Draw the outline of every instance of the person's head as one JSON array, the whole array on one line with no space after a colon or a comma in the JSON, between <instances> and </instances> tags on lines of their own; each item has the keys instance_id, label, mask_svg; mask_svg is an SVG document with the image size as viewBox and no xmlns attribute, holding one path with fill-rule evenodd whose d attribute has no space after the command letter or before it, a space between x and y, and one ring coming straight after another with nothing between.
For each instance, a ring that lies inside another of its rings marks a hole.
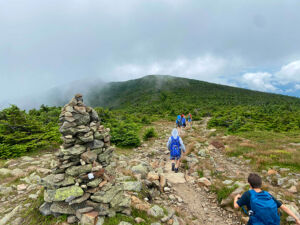
<instances>
[{"instance_id":1,"label":"person's head","mask_svg":"<svg viewBox=\"0 0 300 225\"><path fill-rule=\"evenodd\" d=\"M251 188L261 188L262 184L262 180L260 176L258 174L254 173L250 173L248 177L248 183L250 184Z\"/></svg>"},{"instance_id":2,"label":"person's head","mask_svg":"<svg viewBox=\"0 0 300 225\"><path fill-rule=\"evenodd\" d=\"M172 135L174 139L175 138L176 139L178 135L178 132L176 128L175 127L172 131Z\"/></svg>"}]
</instances>

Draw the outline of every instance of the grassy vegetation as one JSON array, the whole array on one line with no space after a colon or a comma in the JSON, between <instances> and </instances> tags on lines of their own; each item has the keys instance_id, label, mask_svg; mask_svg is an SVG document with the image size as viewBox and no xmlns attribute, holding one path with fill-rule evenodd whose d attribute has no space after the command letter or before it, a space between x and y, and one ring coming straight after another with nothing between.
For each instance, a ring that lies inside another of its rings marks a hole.
<instances>
[{"instance_id":1,"label":"grassy vegetation","mask_svg":"<svg viewBox=\"0 0 300 225\"><path fill-rule=\"evenodd\" d=\"M204 176L203 170L197 170L198 175L200 178Z\"/></svg>"},{"instance_id":2,"label":"grassy vegetation","mask_svg":"<svg viewBox=\"0 0 300 225\"><path fill-rule=\"evenodd\" d=\"M188 163L186 159L184 159L180 162L182 163L182 167L186 170L190 169L189 168Z\"/></svg>"},{"instance_id":3,"label":"grassy vegetation","mask_svg":"<svg viewBox=\"0 0 300 225\"><path fill-rule=\"evenodd\" d=\"M234 185L231 187L230 187L223 185L220 183L221 184L213 185L211 187L211 191L215 192L217 195L217 199L220 204L222 200L227 198L238 186L239 185Z\"/></svg>"},{"instance_id":4,"label":"grassy vegetation","mask_svg":"<svg viewBox=\"0 0 300 225\"><path fill-rule=\"evenodd\" d=\"M224 142L230 146L226 149L226 153L230 156L236 156L234 157L242 156L247 159L251 159L253 163L255 163L256 168L263 169L267 169L273 166L278 166L282 167L289 168L293 171L300 171L300 161L298 160L300 157L300 146L296 145L293 145L293 143L300 143L300 138L299 134L293 132L289 132L279 133L268 131L254 131L248 132L239 133Z\"/></svg>"},{"instance_id":5,"label":"grassy vegetation","mask_svg":"<svg viewBox=\"0 0 300 225\"><path fill-rule=\"evenodd\" d=\"M291 142L300 142L296 135L300 130L300 99L286 96L259 92L208 83L195 80L168 76L148 76L140 79L123 82L110 83L102 90L91 90L89 95L85 97L85 102L95 108L104 126L111 129L111 142L119 147L133 148L141 145L141 138L147 139L156 136L156 131L150 128L144 131L143 127L148 127L152 122L157 120L174 121L178 114L192 112L194 122L205 116L211 116L208 127L214 127L227 133L238 135L253 140L255 147L245 146L230 146L228 154L234 156L243 156L250 159L259 160L258 164L263 166L280 165L299 170L299 164L294 160L299 158L299 150L295 148L288 150L279 142L287 138ZM40 109L34 109L26 112L14 106L0 111L0 159L18 157L41 149L50 148L60 143L60 134L58 130L58 118L60 111L60 107L50 107L42 105ZM273 143L279 144L280 148L269 146ZM209 136L217 136L217 132L212 132Z\"/></svg>"},{"instance_id":6,"label":"grassy vegetation","mask_svg":"<svg viewBox=\"0 0 300 225\"><path fill-rule=\"evenodd\" d=\"M133 208L131 216L127 216L122 214L118 214L114 217L109 218L105 218L105 225L118 225L121 221L128 222L134 225L135 224L137 224L134 219L137 217L139 217L145 220L145 222L138 223L141 225L148 225L154 222L156 222L156 219L148 215L147 212L139 210Z\"/></svg>"},{"instance_id":7,"label":"grassy vegetation","mask_svg":"<svg viewBox=\"0 0 300 225\"><path fill-rule=\"evenodd\" d=\"M157 134L154 128L155 127L150 127L152 128L147 128L144 133L143 138L145 141L149 139L157 136Z\"/></svg>"}]
</instances>

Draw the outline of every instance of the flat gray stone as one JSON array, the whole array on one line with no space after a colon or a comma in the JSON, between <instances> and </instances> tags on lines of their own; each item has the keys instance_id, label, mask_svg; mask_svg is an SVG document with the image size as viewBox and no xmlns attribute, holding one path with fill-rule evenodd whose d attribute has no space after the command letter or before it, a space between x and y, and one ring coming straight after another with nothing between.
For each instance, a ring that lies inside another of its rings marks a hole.
<instances>
[{"instance_id":1,"label":"flat gray stone","mask_svg":"<svg viewBox=\"0 0 300 225\"><path fill-rule=\"evenodd\" d=\"M147 211L148 215L152 216L156 218L158 217L162 217L164 216L164 212L162 208L157 205L155 205L152 207Z\"/></svg>"}]
</instances>

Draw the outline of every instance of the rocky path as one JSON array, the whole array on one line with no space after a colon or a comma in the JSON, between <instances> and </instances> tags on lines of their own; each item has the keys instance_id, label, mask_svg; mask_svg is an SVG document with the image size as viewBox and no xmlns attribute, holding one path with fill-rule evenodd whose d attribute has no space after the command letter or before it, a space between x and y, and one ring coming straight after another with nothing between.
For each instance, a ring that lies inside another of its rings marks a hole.
<instances>
[{"instance_id":1,"label":"rocky path","mask_svg":"<svg viewBox=\"0 0 300 225\"><path fill-rule=\"evenodd\" d=\"M133 206L146 211L155 204L164 208L169 212L156 224L191 225L211 225L215 224L222 225L244 224L247 218L240 212L232 209L232 196L247 189L246 177L252 171L248 161L242 158L228 157L224 150L224 144L230 136L216 137L214 129L207 129L208 117L201 121L193 124L193 128L186 128L181 135L187 147L187 154L183 157L181 169L177 174L171 171L171 163L169 159L169 152L166 147L166 143L175 124L169 122L156 122L152 125L158 133L157 137L143 143L141 147L131 150L115 152L114 157L113 167L116 172L116 180L129 181L127 188L131 190ZM24 222L24 211L35 206L43 188L39 185L40 179L51 173L51 168L55 167L55 158L53 152L45 152L31 157L26 156L18 159L8 160L0 166L0 225L9 224L13 225L28 224ZM281 174L273 169L261 173L265 180L269 180L268 185L273 195L281 200L285 195L285 187L279 187L286 184L299 185L300 175L286 172ZM290 205L295 211L299 211L300 197L284 199L284 203ZM227 197L222 196L222 201L218 202L219 197L215 190L229 190L233 193ZM136 192L141 186L145 187L140 193ZM273 186L274 178L278 185ZM68 224L59 222L55 224ZM282 170L278 167L277 171Z\"/></svg>"},{"instance_id":2,"label":"rocky path","mask_svg":"<svg viewBox=\"0 0 300 225\"><path fill-rule=\"evenodd\" d=\"M215 141L214 135L211 134L216 131L207 129L207 123L210 118L204 118L201 122L193 124L193 128L186 128L181 135L187 147L187 154L182 161L182 167L177 175L171 171L171 163L169 159L169 153L166 147L166 143L174 127L173 123L164 122L155 124L155 127L159 134L159 138L151 142L142 145L133 156L135 159L145 160L149 155L148 161L155 171L160 171L159 167L163 169L162 174L167 180L168 186L160 197L164 200L158 199L157 203L163 204L174 209L181 214L187 224L211 225L216 224L224 225L233 224L244 224L248 218L240 211L238 212L232 208L232 199L235 194L242 193L248 188L246 180L248 175L252 171L248 160L234 157L228 157L224 151L225 146ZM212 191L212 185L218 186L227 190L232 188L231 193L228 197L222 199L220 204L217 200L218 196ZM282 193L279 189L273 187L271 183L265 182L272 194L278 198L277 192ZM290 206L297 212L297 206L292 202ZM223 142L231 136L223 136ZM268 173L264 175L268 176Z\"/></svg>"},{"instance_id":3,"label":"rocky path","mask_svg":"<svg viewBox=\"0 0 300 225\"><path fill-rule=\"evenodd\" d=\"M155 152L155 157L149 160L150 165L154 165L154 169L157 164L163 168L163 175L169 184L170 188L165 188L165 197L168 202L165 202L168 207L172 207L181 213L186 223L191 224L205 224L209 225L218 224L222 225L235 224L241 224L240 220L234 213L226 211L218 206L215 195L209 191L209 187L212 183L207 179L208 185L199 185L197 172L191 175L188 170L181 168L179 173L175 173L171 171L171 163L169 159L169 153L166 147L166 142L174 126L172 123L166 123L160 124L156 124L156 128L159 133L160 139L154 141L153 143L145 144L138 150L134 156L136 158L144 158L147 154L147 152ZM206 129L207 118L200 124L194 124L194 129L186 128L186 130L182 131L182 135L187 145L189 140L190 144L196 138L200 136L203 138L212 131ZM192 167L192 165L202 163L194 153L189 153L185 159ZM217 161L212 161L216 167L226 165L223 161L226 156L218 154L217 149L214 153L217 157ZM188 150L192 146L187 146ZM211 159L215 159L212 156ZM198 133L195 132L197 129Z\"/></svg>"}]
</instances>

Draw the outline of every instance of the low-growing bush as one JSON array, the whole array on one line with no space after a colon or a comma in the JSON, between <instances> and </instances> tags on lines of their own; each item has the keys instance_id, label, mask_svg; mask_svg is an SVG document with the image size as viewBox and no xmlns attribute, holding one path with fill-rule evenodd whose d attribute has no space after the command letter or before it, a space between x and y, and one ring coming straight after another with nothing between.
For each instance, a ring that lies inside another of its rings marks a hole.
<instances>
[{"instance_id":1,"label":"low-growing bush","mask_svg":"<svg viewBox=\"0 0 300 225\"><path fill-rule=\"evenodd\" d=\"M143 138L144 140L148 140L150 138L156 137L157 135L157 134L154 128L152 127L147 129L146 130L144 133Z\"/></svg>"},{"instance_id":2,"label":"low-growing bush","mask_svg":"<svg viewBox=\"0 0 300 225\"><path fill-rule=\"evenodd\" d=\"M9 108L0 111L0 158L4 159L22 156L26 153L38 150L42 148L47 148L57 144L61 142L59 133L58 124L55 120L58 121L58 116L57 112L59 111L56 107L48 108L44 107L39 110L31 111L31 113L26 112L13 105Z\"/></svg>"},{"instance_id":3,"label":"low-growing bush","mask_svg":"<svg viewBox=\"0 0 300 225\"><path fill-rule=\"evenodd\" d=\"M117 145L117 146L126 147L136 147L140 145L141 143L138 133L138 127L135 125L137 124L131 123L121 122L119 125L111 128L111 137L112 135L111 141Z\"/></svg>"}]
</instances>

